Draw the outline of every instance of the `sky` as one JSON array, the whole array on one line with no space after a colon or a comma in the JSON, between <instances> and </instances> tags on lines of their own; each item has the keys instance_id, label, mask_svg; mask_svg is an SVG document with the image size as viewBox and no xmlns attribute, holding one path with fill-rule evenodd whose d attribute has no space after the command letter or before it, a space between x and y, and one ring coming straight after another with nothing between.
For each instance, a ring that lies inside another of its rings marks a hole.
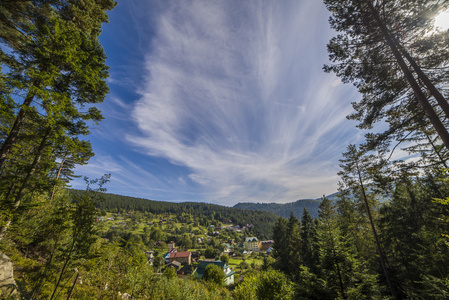
<instances>
[{"instance_id":1,"label":"sky","mask_svg":"<svg viewBox=\"0 0 449 300\"><path fill-rule=\"evenodd\" d=\"M356 128L356 123L345 118L353 111L351 103L362 98L353 86L341 83L335 75L323 73L323 65L329 63L326 44L336 33L329 28L328 20L329 14L321 1L314 0L252 1L212 1L190 0L182 1L129 0L120 2L109 14L110 22L104 25L101 42L108 57L107 63L110 67L109 86L111 90L101 107L105 119L93 128L89 138L96 154L87 165L77 167L76 173L93 179L111 173L111 182L105 186L110 193L171 202L189 201L213 203L230 206L240 202L268 202L285 203L308 198L316 198L337 192L339 161L348 144L362 143L364 133ZM73 182L73 188L84 188L82 181Z\"/></svg>"}]
</instances>

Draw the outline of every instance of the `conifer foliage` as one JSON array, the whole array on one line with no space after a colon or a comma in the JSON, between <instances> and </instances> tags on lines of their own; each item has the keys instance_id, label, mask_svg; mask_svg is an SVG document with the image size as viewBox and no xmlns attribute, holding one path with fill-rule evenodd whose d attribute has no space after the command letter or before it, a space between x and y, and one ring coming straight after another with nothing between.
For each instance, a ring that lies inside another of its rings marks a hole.
<instances>
[{"instance_id":1,"label":"conifer foliage","mask_svg":"<svg viewBox=\"0 0 449 300\"><path fill-rule=\"evenodd\" d=\"M449 58L448 36L446 32L433 31L433 18L437 13L448 9L449 5L447 1L365 0L361 1L349 0L323 0L331 14L330 25L340 33L329 42L328 47L330 59L334 64L325 66L325 71L334 72L345 82L353 82L363 96L362 101L352 103L356 111L350 118L360 121L360 128L369 129L376 121L385 120L389 125L389 129L383 133L370 136L371 147L393 140L401 141L414 135L419 140L439 136L439 142L449 148L449 135L447 129L447 123L449 115L449 105L447 101L447 92L444 88L447 77L447 65Z\"/></svg>"},{"instance_id":2,"label":"conifer foliage","mask_svg":"<svg viewBox=\"0 0 449 300\"><path fill-rule=\"evenodd\" d=\"M108 68L105 63L106 56L98 40L102 24L107 21L106 11L112 9L115 5L114 1L80 1L65 0L43 1L3 1L0 5L0 29L2 27L0 56L3 72L1 81L5 88L0 95L1 120L0 175L0 198L2 209L0 240L4 235L24 201L30 201L27 197L31 191L48 191L63 183L74 174L69 170L76 164L84 164L93 154L90 143L81 139L90 132L88 128L90 122L99 122L102 118L101 113L94 105L103 101L108 90L106 79L108 75Z\"/></svg>"}]
</instances>

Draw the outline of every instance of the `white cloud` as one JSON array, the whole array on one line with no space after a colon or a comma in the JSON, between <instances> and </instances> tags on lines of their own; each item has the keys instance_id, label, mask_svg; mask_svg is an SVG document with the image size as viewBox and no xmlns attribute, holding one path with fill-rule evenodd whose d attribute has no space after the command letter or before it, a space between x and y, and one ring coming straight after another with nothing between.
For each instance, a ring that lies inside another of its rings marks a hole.
<instances>
[{"instance_id":1,"label":"white cloud","mask_svg":"<svg viewBox=\"0 0 449 300\"><path fill-rule=\"evenodd\" d=\"M174 164L189 168L191 174L177 181L182 183L191 181L201 185L208 192L206 201L228 204L244 201L290 202L299 198L316 197L336 190L338 159L354 130L344 117L351 111L350 103L357 95L351 87L338 85L333 75L324 74L321 68L327 57L325 45L329 37L327 15L322 3L311 0L307 1L257 1L253 2L229 1L192 1L167 4L156 21L157 32L146 60L147 75L145 85L140 88L141 97L134 107L133 115L141 134L127 134L127 140L139 146L148 155L166 158Z\"/></svg>"}]
</instances>

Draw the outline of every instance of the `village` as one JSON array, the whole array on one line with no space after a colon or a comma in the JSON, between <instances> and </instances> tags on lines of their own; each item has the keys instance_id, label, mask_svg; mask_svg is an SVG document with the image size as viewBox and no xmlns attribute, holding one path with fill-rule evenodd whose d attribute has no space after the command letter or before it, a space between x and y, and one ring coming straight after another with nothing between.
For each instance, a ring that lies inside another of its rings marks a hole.
<instances>
[{"instance_id":1,"label":"village","mask_svg":"<svg viewBox=\"0 0 449 300\"><path fill-rule=\"evenodd\" d=\"M251 235L254 224L246 224L242 226L232 223L230 219L218 220L198 220L187 214L181 216L165 215L154 215L131 211L124 213L108 213L97 218L96 222L105 239L111 241L127 238L143 252L156 273L161 275L170 272L181 278L191 277L201 280L208 265L212 264L218 266L224 274L224 285L231 285L243 280L246 273L256 271L271 263L273 259L270 255L272 250L273 240L261 240L257 237Z\"/></svg>"}]
</instances>

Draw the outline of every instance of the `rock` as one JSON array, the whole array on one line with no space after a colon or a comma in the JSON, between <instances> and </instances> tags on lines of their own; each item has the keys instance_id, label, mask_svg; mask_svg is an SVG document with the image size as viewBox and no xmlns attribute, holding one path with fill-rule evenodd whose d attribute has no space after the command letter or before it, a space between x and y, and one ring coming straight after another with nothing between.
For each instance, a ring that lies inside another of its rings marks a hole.
<instances>
[{"instance_id":1,"label":"rock","mask_svg":"<svg viewBox=\"0 0 449 300\"><path fill-rule=\"evenodd\" d=\"M10 258L4 254L0 252L0 297L3 296L10 296L17 293L17 288L13 275L13 265Z\"/></svg>"}]
</instances>

